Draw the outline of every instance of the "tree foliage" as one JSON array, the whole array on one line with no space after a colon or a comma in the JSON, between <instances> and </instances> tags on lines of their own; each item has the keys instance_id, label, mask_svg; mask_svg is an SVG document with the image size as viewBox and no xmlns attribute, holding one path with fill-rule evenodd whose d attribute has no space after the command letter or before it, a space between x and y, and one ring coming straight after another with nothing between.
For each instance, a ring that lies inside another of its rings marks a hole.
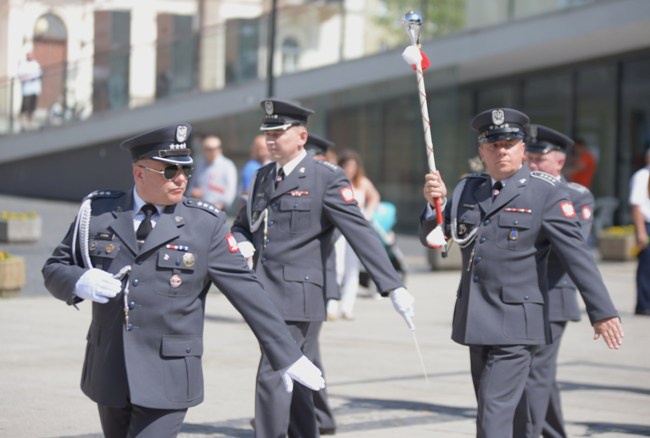
<instances>
[{"instance_id":1,"label":"tree foliage","mask_svg":"<svg viewBox=\"0 0 650 438\"><path fill-rule=\"evenodd\" d=\"M403 33L400 22L405 13L412 10L420 13L423 19L423 23L420 40L425 41L433 38L462 30L465 24L465 6L466 0L417 0L413 1L403 0L383 0L386 9L386 14L377 18L377 24L385 28L386 32L394 33L395 38L399 37L398 33Z\"/></svg>"}]
</instances>

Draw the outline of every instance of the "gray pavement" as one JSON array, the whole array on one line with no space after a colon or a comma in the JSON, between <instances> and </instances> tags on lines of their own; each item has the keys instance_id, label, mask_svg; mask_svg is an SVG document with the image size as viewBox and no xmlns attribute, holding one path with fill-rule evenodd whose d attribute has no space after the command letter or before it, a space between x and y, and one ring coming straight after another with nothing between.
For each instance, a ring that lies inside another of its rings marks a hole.
<instances>
[{"instance_id":1,"label":"gray pavement","mask_svg":"<svg viewBox=\"0 0 650 438\"><path fill-rule=\"evenodd\" d=\"M398 244L407 257L409 272L406 284L416 297L416 332L429 380L423 375L413 339L400 317L395 313L388 299L358 298L354 321L332 321L324 325L321 340L330 398L338 423L338 437L474 437L475 402L469 374L467 348L453 343L449 338L454 299L459 275L458 271L429 271L424 251L412 236L399 236ZM36 244L0 244L0 248L27 258L28 274L26 287L18 296L0 299L0 437L101 437L101 430L94 404L80 392L79 383L91 306L83 303L78 311L50 297L41 283L40 268L65 232L76 211L77 204L0 196L0 211L35 211L43 216L43 236ZM610 352L602 341L593 341L588 321L569 324L560 353L559 377L568 432L571 437L623 437L650 436L650 361L645 351L650 345L650 318L632 315L635 299L634 262L610 262L598 264L621 314L626 334L623 349ZM181 437L253 437L249 421L253 414L254 379L259 352L255 339L237 312L216 290L208 299L205 338L205 403L189 410Z\"/></svg>"}]
</instances>

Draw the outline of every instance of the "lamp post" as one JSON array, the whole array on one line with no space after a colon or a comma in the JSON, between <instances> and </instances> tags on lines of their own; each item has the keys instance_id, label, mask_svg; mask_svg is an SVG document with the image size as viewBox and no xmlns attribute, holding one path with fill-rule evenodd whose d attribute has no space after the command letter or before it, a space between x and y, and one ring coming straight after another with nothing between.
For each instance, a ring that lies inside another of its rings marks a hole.
<instances>
[{"instance_id":1,"label":"lamp post","mask_svg":"<svg viewBox=\"0 0 650 438\"><path fill-rule=\"evenodd\" d=\"M267 97L273 97L274 93L274 63L275 41L277 14L277 0L272 0L271 5L271 9L269 19L268 45L267 72Z\"/></svg>"}]
</instances>

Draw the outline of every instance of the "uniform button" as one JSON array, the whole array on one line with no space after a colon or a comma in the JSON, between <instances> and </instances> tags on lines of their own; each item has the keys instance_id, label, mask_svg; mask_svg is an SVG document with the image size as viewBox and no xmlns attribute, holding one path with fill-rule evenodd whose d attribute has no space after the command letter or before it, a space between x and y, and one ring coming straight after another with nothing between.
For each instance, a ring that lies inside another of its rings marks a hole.
<instances>
[{"instance_id":1,"label":"uniform button","mask_svg":"<svg viewBox=\"0 0 650 438\"><path fill-rule=\"evenodd\" d=\"M482 236L479 240L479 243L484 243L487 239L487 238L483 236L483 238Z\"/></svg>"},{"instance_id":2,"label":"uniform button","mask_svg":"<svg viewBox=\"0 0 650 438\"><path fill-rule=\"evenodd\" d=\"M266 246L267 245L270 243L270 239L266 239L265 242Z\"/></svg>"},{"instance_id":3,"label":"uniform button","mask_svg":"<svg viewBox=\"0 0 650 438\"><path fill-rule=\"evenodd\" d=\"M529 296L524 296L524 300L529 300Z\"/></svg>"},{"instance_id":4,"label":"uniform button","mask_svg":"<svg viewBox=\"0 0 650 438\"><path fill-rule=\"evenodd\" d=\"M293 205L293 207L294 209L298 207L297 203Z\"/></svg>"},{"instance_id":5,"label":"uniform button","mask_svg":"<svg viewBox=\"0 0 650 438\"><path fill-rule=\"evenodd\" d=\"M514 222L513 220L513 225L518 225L519 223L518 219L517 221L516 219Z\"/></svg>"},{"instance_id":6,"label":"uniform button","mask_svg":"<svg viewBox=\"0 0 650 438\"><path fill-rule=\"evenodd\" d=\"M263 263L266 262L266 257L265 256L261 257L261 260L259 260Z\"/></svg>"},{"instance_id":7,"label":"uniform button","mask_svg":"<svg viewBox=\"0 0 650 438\"><path fill-rule=\"evenodd\" d=\"M309 275L305 275L304 279L307 280L309 280Z\"/></svg>"},{"instance_id":8,"label":"uniform button","mask_svg":"<svg viewBox=\"0 0 650 438\"><path fill-rule=\"evenodd\" d=\"M489 225L490 223L490 219L486 219L483 224L485 225Z\"/></svg>"},{"instance_id":9,"label":"uniform button","mask_svg":"<svg viewBox=\"0 0 650 438\"><path fill-rule=\"evenodd\" d=\"M479 283L479 276L477 275L476 274L473 278L473 282L477 283L478 281Z\"/></svg>"},{"instance_id":10,"label":"uniform button","mask_svg":"<svg viewBox=\"0 0 650 438\"><path fill-rule=\"evenodd\" d=\"M191 352L191 348L190 347L186 347L186 353L190 353Z\"/></svg>"},{"instance_id":11,"label":"uniform button","mask_svg":"<svg viewBox=\"0 0 650 438\"><path fill-rule=\"evenodd\" d=\"M132 331L133 329L133 325L130 323L129 323L126 328L127 331Z\"/></svg>"},{"instance_id":12,"label":"uniform button","mask_svg":"<svg viewBox=\"0 0 650 438\"><path fill-rule=\"evenodd\" d=\"M137 279L133 279L132 281L132 285L134 286L138 286L139 284L139 279L135 278Z\"/></svg>"},{"instance_id":13,"label":"uniform button","mask_svg":"<svg viewBox=\"0 0 650 438\"><path fill-rule=\"evenodd\" d=\"M143 264L143 260L141 259L137 259L136 262L137 265L141 265Z\"/></svg>"},{"instance_id":14,"label":"uniform button","mask_svg":"<svg viewBox=\"0 0 650 438\"><path fill-rule=\"evenodd\" d=\"M475 262L476 264L480 263L480 262L482 259L482 257L480 256L476 256L475 258Z\"/></svg>"},{"instance_id":15,"label":"uniform button","mask_svg":"<svg viewBox=\"0 0 650 438\"><path fill-rule=\"evenodd\" d=\"M269 226L272 226L274 223L273 219L272 221L271 219L268 223Z\"/></svg>"},{"instance_id":16,"label":"uniform button","mask_svg":"<svg viewBox=\"0 0 650 438\"><path fill-rule=\"evenodd\" d=\"M132 310L136 307L136 303L134 301L130 301L128 306L130 310Z\"/></svg>"}]
</instances>

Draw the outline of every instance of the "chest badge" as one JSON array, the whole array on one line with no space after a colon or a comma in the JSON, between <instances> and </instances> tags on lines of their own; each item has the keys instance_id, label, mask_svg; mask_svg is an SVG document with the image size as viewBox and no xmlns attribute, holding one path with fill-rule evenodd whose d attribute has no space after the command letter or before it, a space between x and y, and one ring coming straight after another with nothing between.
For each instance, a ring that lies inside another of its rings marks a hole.
<instances>
[{"instance_id":1,"label":"chest badge","mask_svg":"<svg viewBox=\"0 0 650 438\"><path fill-rule=\"evenodd\" d=\"M115 247L113 244L108 244L105 249L105 251L107 254L111 254L114 251Z\"/></svg>"},{"instance_id":2,"label":"chest badge","mask_svg":"<svg viewBox=\"0 0 650 438\"><path fill-rule=\"evenodd\" d=\"M458 227L458 233L460 237L464 236L467 232L467 226L464 224L459 224Z\"/></svg>"},{"instance_id":3,"label":"chest badge","mask_svg":"<svg viewBox=\"0 0 650 438\"><path fill-rule=\"evenodd\" d=\"M172 288L177 288L182 284L182 280L180 276L178 275L174 275L170 278L169 283Z\"/></svg>"},{"instance_id":4,"label":"chest badge","mask_svg":"<svg viewBox=\"0 0 650 438\"><path fill-rule=\"evenodd\" d=\"M195 263L195 257L193 253L187 253L183 254L182 260L184 267L189 268L193 267Z\"/></svg>"},{"instance_id":5,"label":"chest badge","mask_svg":"<svg viewBox=\"0 0 650 438\"><path fill-rule=\"evenodd\" d=\"M513 241L515 241L519 239L519 235L518 230L514 229L511 229L508 238L508 240Z\"/></svg>"}]
</instances>

